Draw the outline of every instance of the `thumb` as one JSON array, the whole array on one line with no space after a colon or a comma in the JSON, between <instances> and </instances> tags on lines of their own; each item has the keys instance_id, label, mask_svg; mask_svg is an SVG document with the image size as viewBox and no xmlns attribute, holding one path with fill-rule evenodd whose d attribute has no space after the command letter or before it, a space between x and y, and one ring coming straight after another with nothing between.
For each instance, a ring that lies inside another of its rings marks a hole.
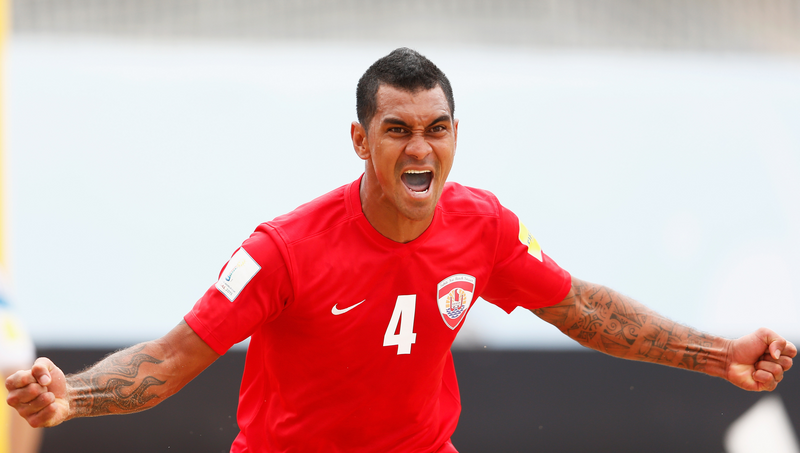
<instances>
[{"instance_id":1,"label":"thumb","mask_svg":"<svg viewBox=\"0 0 800 453\"><path fill-rule=\"evenodd\" d=\"M786 344L786 340L782 339L776 339L771 342L768 347L770 355L777 361L781 356L783 348L785 348Z\"/></svg>"},{"instance_id":2,"label":"thumb","mask_svg":"<svg viewBox=\"0 0 800 453\"><path fill-rule=\"evenodd\" d=\"M49 385L52 381L51 372L55 366L52 361L47 358L42 357L37 359L34 364L31 370L32 375L37 381L40 385L45 386Z\"/></svg>"}]
</instances>

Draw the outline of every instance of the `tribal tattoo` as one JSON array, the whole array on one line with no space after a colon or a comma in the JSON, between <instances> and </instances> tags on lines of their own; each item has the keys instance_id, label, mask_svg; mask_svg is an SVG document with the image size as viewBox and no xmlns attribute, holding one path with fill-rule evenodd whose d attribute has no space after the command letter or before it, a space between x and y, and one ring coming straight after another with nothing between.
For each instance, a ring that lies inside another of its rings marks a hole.
<instances>
[{"instance_id":1,"label":"tribal tattoo","mask_svg":"<svg viewBox=\"0 0 800 453\"><path fill-rule=\"evenodd\" d=\"M724 364L716 363L725 354L718 354L724 347L722 340L666 319L641 304L606 287L573 279L573 291L565 300L555 306L532 310L534 314L555 326L565 334L586 346L617 357L658 363L707 373L716 372Z\"/></svg>"},{"instance_id":2,"label":"tribal tattoo","mask_svg":"<svg viewBox=\"0 0 800 453\"><path fill-rule=\"evenodd\" d=\"M73 400L73 410L77 416L95 416L116 413L125 413L141 411L151 406L147 403L159 396L148 392L148 388L161 385L167 383L152 376L140 376L140 369L144 363L159 364L163 361L142 352L146 345L142 345L130 349L121 351L111 355L91 368L78 374L70 376L67 380L68 384L75 394Z\"/></svg>"}]
</instances>

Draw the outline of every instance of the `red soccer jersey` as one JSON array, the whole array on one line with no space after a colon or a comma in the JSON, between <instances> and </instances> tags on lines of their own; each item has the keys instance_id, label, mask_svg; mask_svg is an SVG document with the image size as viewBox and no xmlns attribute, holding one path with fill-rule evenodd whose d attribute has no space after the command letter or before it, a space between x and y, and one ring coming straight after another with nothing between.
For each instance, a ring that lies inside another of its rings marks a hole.
<instances>
[{"instance_id":1,"label":"red soccer jersey","mask_svg":"<svg viewBox=\"0 0 800 453\"><path fill-rule=\"evenodd\" d=\"M559 303L570 289L570 276L544 254L514 214L500 205L491 193L451 183L446 185L429 228L418 238L402 245L383 236L370 225L360 209L359 179L258 227L227 264L216 282L184 318L191 328L220 355L238 342L251 337L240 394L238 421L241 430L231 452L455 452L448 440L455 430L460 411L460 399L450 348L466 314L480 296L509 312L518 306L536 308Z\"/></svg>"}]
</instances>

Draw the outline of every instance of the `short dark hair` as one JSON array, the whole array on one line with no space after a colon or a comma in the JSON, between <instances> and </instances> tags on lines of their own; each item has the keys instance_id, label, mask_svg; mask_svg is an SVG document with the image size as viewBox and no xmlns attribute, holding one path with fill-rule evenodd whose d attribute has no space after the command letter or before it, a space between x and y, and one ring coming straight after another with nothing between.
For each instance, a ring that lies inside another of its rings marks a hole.
<instances>
[{"instance_id":1,"label":"short dark hair","mask_svg":"<svg viewBox=\"0 0 800 453\"><path fill-rule=\"evenodd\" d=\"M403 47L393 51L370 66L360 79L357 86L356 95L356 107L358 120L364 128L368 129L369 123L377 111L377 92L382 83L400 89L412 92L434 89L437 85L444 91L450 110L451 120L454 115L454 101L453 92L449 81L443 72L432 62L424 56L414 50Z\"/></svg>"}]
</instances>

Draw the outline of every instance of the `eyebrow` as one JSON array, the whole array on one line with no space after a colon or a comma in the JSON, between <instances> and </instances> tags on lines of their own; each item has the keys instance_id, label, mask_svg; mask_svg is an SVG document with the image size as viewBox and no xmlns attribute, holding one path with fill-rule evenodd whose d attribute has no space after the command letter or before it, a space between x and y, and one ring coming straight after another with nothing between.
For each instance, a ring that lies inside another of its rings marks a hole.
<instances>
[{"instance_id":1,"label":"eyebrow","mask_svg":"<svg viewBox=\"0 0 800 453\"><path fill-rule=\"evenodd\" d=\"M389 117L384 119L382 123L387 124L396 125L406 127L411 127L401 119L392 117ZM432 121L427 127L430 127L438 123L445 121L451 121L450 115L444 114Z\"/></svg>"}]
</instances>

